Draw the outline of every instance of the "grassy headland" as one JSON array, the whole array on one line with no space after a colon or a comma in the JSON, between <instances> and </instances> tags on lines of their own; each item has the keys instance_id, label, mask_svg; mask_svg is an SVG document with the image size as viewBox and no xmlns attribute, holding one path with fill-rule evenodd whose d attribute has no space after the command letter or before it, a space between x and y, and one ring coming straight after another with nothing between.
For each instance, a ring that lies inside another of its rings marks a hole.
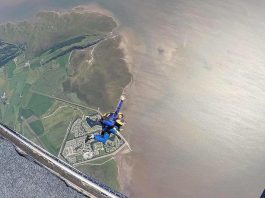
<instances>
[{"instance_id":1,"label":"grassy headland","mask_svg":"<svg viewBox=\"0 0 265 198\"><path fill-rule=\"evenodd\" d=\"M64 41L75 36L91 34L105 34L112 31L112 29L116 27L116 24L112 18L107 16L101 15L96 13L82 12L71 12L60 13L54 12L42 12L38 14L34 20L30 21L26 21L15 23L9 23L0 25L0 31L1 39L7 42L12 43L20 43L26 45L26 55L33 57L39 55L44 51L52 47L55 43L59 43Z\"/></svg>"},{"instance_id":2,"label":"grassy headland","mask_svg":"<svg viewBox=\"0 0 265 198\"><path fill-rule=\"evenodd\" d=\"M103 41L94 48L92 54L90 50L86 54L83 52L78 52L72 55L71 60L76 60L72 66L74 71L74 74L68 77L64 83L64 87L65 91L70 91L75 92L80 99L84 101L88 104L95 107L100 107L105 111L109 111L113 109L116 104L117 100L121 94L124 87L130 82L131 78L128 68L124 59L124 55L122 49L119 48L121 39L118 35L117 37L108 39ZM93 59L93 62L86 61ZM90 56L86 55L90 53Z\"/></svg>"}]
</instances>

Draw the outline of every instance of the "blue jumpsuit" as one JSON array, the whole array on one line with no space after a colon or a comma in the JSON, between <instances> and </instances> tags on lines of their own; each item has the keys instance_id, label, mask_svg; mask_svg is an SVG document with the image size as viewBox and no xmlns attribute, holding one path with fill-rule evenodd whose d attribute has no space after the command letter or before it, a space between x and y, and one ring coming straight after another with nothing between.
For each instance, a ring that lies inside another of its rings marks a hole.
<instances>
[{"instance_id":1,"label":"blue jumpsuit","mask_svg":"<svg viewBox=\"0 0 265 198\"><path fill-rule=\"evenodd\" d=\"M105 144L109 138L110 137L110 133L115 134L117 133L117 131L116 127L115 127L111 129L107 132L105 132L103 136L101 135L97 135L95 136L95 140L96 140Z\"/></svg>"},{"instance_id":2,"label":"blue jumpsuit","mask_svg":"<svg viewBox=\"0 0 265 198\"><path fill-rule=\"evenodd\" d=\"M123 100L120 100L118 105L114 113L110 114L110 117L109 115L108 119L102 121L102 127L103 135L97 135L95 136L95 140L100 141L98 142L103 142L105 144L106 142L109 138L111 133L114 134L116 134L118 132L118 128L115 125L115 123L118 117L118 115L121 109L123 104Z\"/></svg>"}]
</instances>

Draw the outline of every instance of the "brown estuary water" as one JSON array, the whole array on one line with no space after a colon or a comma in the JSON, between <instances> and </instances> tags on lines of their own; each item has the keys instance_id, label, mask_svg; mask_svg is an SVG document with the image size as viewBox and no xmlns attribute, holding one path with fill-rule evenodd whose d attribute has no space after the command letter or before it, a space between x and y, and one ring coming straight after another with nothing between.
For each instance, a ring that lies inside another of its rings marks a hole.
<instances>
[{"instance_id":1,"label":"brown estuary water","mask_svg":"<svg viewBox=\"0 0 265 198\"><path fill-rule=\"evenodd\" d=\"M110 10L121 23L121 29L127 37L132 66L133 82L129 91L126 109L127 119L126 135L132 146L133 152L121 157L119 167L123 189L131 197L150 197L204 198L208 197L223 198L250 198L259 197L265 186L265 54L265 2L260 0L225 0L221 1L213 0L134 0L62 1L41 1L17 0L13 2L7 1L1 1L0 8L0 16L2 21L29 17L39 10L53 8L60 9L83 4L96 3L106 9Z\"/></svg>"}]
</instances>

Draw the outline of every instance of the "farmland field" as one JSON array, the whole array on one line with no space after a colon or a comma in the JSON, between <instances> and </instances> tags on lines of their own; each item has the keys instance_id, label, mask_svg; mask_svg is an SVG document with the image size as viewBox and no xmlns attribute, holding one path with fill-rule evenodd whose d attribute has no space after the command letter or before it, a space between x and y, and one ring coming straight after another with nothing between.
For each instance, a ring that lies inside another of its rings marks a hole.
<instances>
[{"instance_id":1,"label":"farmland field","mask_svg":"<svg viewBox=\"0 0 265 198\"><path fill-rule=\"evenodd\" d=\"M31 98L28 105L28 108L32 110L35 114L35 115L40 116L46 112L51 106L53 102L53 99L50 98L42 95L36 94L34 93Z\"/></svg>"}]
</instances>

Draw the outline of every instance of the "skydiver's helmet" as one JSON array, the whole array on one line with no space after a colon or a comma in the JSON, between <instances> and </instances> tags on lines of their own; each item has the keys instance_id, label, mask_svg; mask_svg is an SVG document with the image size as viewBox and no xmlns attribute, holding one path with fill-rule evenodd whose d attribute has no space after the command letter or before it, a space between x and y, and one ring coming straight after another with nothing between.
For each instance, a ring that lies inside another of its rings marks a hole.
<instances>
[{"instance_id":1,"label":"skydiver's helmet","mask_svg":"<svg viewBox=\"0 0 265 198\"><path fill-rule=\"evenodd\" d=\"M118 119L124 119L124 114L120 112L119 114L118 112Z\"/></svg>"}]
</instances>

